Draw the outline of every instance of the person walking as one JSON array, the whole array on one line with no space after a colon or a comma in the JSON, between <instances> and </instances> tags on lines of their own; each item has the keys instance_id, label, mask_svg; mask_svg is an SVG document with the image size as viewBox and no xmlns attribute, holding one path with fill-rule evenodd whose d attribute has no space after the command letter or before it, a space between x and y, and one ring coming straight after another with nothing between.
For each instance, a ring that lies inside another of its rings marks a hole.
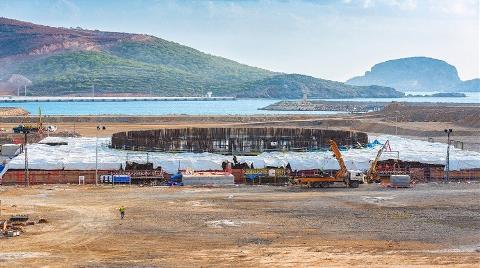
<instances>
[{"instance_id":1,"label":"person walking","mask_svg":"<svg viewBox=\"0 0 480 268\"><path fill-rule=\"evenodd\" d=\"M125 208L126 207L122 206L119 208L120 216L120 217L122 221L125 217Z\"/></svg>"}]
</instances>

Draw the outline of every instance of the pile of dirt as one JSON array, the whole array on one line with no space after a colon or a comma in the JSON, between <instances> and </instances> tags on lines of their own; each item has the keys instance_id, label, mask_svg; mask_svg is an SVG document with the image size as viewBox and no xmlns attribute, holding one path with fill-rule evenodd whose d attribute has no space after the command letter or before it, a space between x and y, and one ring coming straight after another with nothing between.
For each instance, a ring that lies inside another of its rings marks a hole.
<instances>
[{"instance_id":1,"label":"pile of dirt","mask_svg":"<svg viewBox=\"0 0 480 268\"><path fill-rule=\"evenodd\" d=\"M13 107L0 107L0 116L24 116L29 115L29 112L21 108Z\"/></svg>"},{"instance_id":2,"label":"pile of dirt","mask_svg":"<svg viewBox=\"0 0 480 268\"><path fill-rule=\"evenodd\" d=\"M403 103L392 103L384 108L384 110L378 113L383 117L390 121L394 118L400 122L451 122L458 125L466 127L480 127L480 105L473 105L469 106L465 105L447 105L440 106L436 105L419 105Z\"/></svg>"}]
</instances>

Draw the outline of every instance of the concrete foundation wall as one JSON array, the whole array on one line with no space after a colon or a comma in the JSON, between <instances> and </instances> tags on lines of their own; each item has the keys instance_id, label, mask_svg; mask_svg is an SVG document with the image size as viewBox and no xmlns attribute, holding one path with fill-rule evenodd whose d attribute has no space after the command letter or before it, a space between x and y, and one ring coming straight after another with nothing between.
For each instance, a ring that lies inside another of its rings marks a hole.
<instances>
[{"instance_id":1,"label":"concrete foundation wall","mask_svg":"<svg viewBox=\"0 0 480 268\"><path fill-rule=\"evenodd\" d=\"M316 150L329 147L328 140L332 139L336 141L339 146L359 143L364 144L368 142L368 137L366 133L360 132L333 130L298 128L265 128L194 128L164 129L137 131L121 132L113 134L112 139L112 147L118 149L123 149L172 152L176 151L234 153L252 153L269 151L296 150Z\"/></svg>"}]
</instances>

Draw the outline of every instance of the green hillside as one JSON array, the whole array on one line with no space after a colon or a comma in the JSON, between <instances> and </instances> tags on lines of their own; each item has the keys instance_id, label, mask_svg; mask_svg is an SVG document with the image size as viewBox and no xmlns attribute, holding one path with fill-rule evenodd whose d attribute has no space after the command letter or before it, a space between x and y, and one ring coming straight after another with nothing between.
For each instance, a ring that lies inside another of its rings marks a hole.
<instances>
[{"instance_id":1,"label":"green hillside","mask_svg":"<svg viewBox=\"0 0 480 268\"><path fill-rule=\"evenodd\" d=\"M405 95L391 88L378 86L352 86L339 82L319 79L309 76L294 74L282 74L249 83L243 84L238 96L243 97L281 98L292 99L299 99L303 97L303 93L307 93L309 98L343 98L366 97L401 97Z\"/></svg>"},{"instance_id":2,"label":"green hillside","mask_svg":"<svg viewBox=\"0 0 480 268\"><path fill-rule=\"evenodd\" d=\"M6 81L14 74L22 75L33 82L28 91L30 95L83 95L90 94L94 85L96 94L109 95L129 94L138 95L150 94L160 96L201 96L210 91L216 96L226 96L276 98L300 98L303 92L308 92L310 97L325 98L395 96L400 95L389 88L376 87L375 90L366 90L339 82L329 81L307 76L281 74L258 68L249 66L224 58L207 54L189 47L155 37L145 35L49 27L0 17L0 78ZM0 83L11 87L3 92L15 92L18 85Z\"/></svg>"},{"instance_id":3,"label":"green hillside","mask_svg":"<svg viewBox=\"0 0 480 268\"><path fill-rule=\"evenodd\" d=\"M124 93L128 92L143 93L156 93L166 95L186 95L204 94L208 83L199 77L181 70L122 58L107 53L80 51L62 53L40 58L19 64L13 72L23 74L35 82L30 91L34 93L48 92L53 95L72 94L86 92L90 92L93 84L97 93Z\"/></svg>"},{"instance_id":4,"label":"green hillside","mask_svg":"<svg viewBox=\"0 0 480 268\"><path fill-rule=\"evenodd\" d=\"M123 58L135 60L147 63L162 65L177 69L198 75L208 79L212 79L230 82L243 82L261 79L273 74L272 72L258 68L247 66L227 59L206 54L194 49L161 39L156 38L146 42L120 42L109 49L113 54Z\"/></svg>"}]
</instances>

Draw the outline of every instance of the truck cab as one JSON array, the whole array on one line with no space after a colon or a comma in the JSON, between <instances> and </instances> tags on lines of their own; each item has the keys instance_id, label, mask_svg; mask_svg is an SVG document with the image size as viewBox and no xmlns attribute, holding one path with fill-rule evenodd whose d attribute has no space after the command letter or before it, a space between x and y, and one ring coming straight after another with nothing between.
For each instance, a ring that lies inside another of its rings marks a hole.
<instances>
[{"instance_id":1,"label":"truck cab","mask_svg":"<svg viewBox=\"0 0 480 268\"><path fill-rule=\"evenodd\" d=\"M366 183L366 176L362 171L358 170L348 170L347 173L348 186L353 188L357 188L359 185L360 184Z\"/></svg>"}]
</instances>

